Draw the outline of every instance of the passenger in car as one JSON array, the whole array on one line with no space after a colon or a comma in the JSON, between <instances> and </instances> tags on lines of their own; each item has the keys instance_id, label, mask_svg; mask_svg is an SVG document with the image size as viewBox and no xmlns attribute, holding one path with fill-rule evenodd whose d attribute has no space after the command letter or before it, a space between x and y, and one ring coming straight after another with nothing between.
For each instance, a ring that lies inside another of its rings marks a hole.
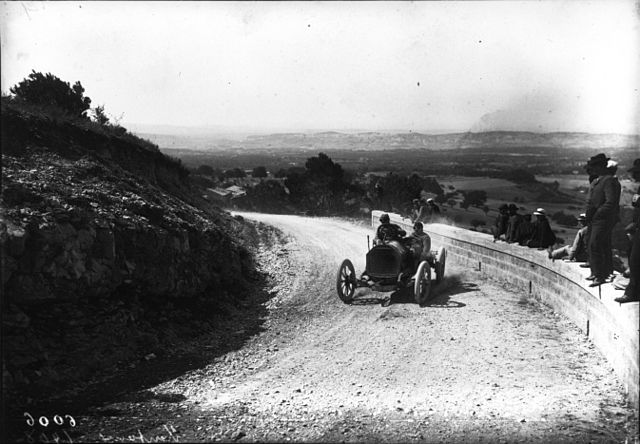
<instances>
[{"instance_id":1,"label":"passenger in car","mask_svg":"<svg viewBox=\"0 0 640 444\"><path fill-rule=\"evenodd\" d=\"M412 254L414 262L414 268L416 270L422 260L432 261L431 248L431 240L429 235L423 231L423 224L420 222L416 222L413 226L413 232L406 238L410 241L408 246Z\"/></svg>"}]
</instances>

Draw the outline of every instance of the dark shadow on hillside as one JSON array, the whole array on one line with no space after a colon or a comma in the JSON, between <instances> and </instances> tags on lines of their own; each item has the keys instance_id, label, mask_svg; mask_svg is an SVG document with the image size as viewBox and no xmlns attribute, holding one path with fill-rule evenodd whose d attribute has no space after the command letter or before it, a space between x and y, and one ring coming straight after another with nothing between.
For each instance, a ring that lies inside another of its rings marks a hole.
<instances>
[{"instance_id":1,"label":"dark shadow on hillside","mask_svg":"<svg viewBox=\"0 0 640 444\"><path fill-rule=\"evenodd\" d=\"M179 336L173 340L171 353L164 344L142 353L136 361L128 361L117 368L98 369L95 381L88 381L81 387L71 387L58 394L39 398L36 393L25 393L19 397L13 394L9 400L3 393L4 413L3 423L7 425L2 436L11 442L22 439L28 431L23 412L31 412L35 415L53 417L58 414L70 415L77 418L88 414L102 416L115 416L126 414L112 408L112 404L121 402L140 403L157 401L165 405L186 401L185 395L170 393L153 393L149 389L163 382L174 379L190 371L201 369L211 364L219 357L243 347L250 338L264 331L264 322L268 314L264 304L273 296L267 291L267 275L256 275L252 281L252 289L247 291L247 298L239 301L232 301L214 308L198 306L190 308L195 316L196 310L205 308L211 311L200 312L200 317L211 315L211 319L205 331L198 335L192 334L195 328L187 326L190 321L176 318L175 325L169 325ZM74 429L65 428L72 438Z\"/></svg>"}]
</instances>

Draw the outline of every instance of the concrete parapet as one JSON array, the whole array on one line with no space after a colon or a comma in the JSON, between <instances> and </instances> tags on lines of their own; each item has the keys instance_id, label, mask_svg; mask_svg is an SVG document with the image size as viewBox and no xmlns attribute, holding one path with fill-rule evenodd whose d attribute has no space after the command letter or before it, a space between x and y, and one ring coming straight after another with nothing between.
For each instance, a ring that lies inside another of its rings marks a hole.
<instances>
[{"instance_id":1,"label":"concrete parapet","mask_svg":"<svg viewBox=\"0 0 640 444\"><path fill-rule=\"evenodd\" d=\"M630 402L637 410L639 406L639 342L640 330L639 303L635 302L623 304L615 303L614 298L623 295L609 284L594 288L588 287L589 269L580 268L576 263L549 260L546 252L502 242L494 243L491 235L442 224L427 224L424 229L431 237L433 246L444 246L448 253L448 260L463 266L481 271L494 280L507 282L522 290L524 294L541 301L569 319L585 333L610 363L627 390ZM389 212L392 223L398 224L409 233L413 230L411 221ZM382 211L372 211L372 226L376 227Z\"/></svg>"}]
</instances>

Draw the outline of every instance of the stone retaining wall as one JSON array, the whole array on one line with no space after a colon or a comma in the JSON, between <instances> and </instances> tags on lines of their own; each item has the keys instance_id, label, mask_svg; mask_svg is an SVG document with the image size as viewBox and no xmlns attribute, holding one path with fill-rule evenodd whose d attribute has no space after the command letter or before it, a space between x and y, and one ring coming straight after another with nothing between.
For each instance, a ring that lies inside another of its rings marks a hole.
<instances>
[{"instance_id":1,"label":"stone retaining wall","mask_svg":"<svg viewBox=\"0 0 640 444\"><path fill-rule=\"evenodd\" d=\"M630 403L637 409L639 405L639 304L635 302L623 304L616 303L613 298L623 295L609 284L596 288L590 288L586 279L589 269L581 268L575 263L549 260L546 252L501 242L494 243L491 235L440 224L428 224L424 229L431 235L433 247L443 246L447 249L448 261L481 271L491 278L500 281L506 281L522 290L526 294L541 301L574 322L591 340L610 363L627 390ZM409 234L412 230L411 221L391 212L391 221L403 227ZM376 228L381 211L372 211L372 225Z\"/></svg>"}]
</instances>

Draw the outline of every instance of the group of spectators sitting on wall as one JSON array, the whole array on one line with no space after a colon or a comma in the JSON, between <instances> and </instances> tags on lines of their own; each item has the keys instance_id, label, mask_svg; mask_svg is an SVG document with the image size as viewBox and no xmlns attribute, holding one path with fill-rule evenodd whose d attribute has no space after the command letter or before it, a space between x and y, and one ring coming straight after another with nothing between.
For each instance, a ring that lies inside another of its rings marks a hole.
<instances>
[{"instance_id":1,"label":"group of spectators sitting on wall","mask_svg":"<svg viewBox=\"0 0 640 444\"><path fill-rule=\"evenodd\" d=\"M531 214L524 215L518 214L518 207L513 204L502 204L499 208L499 212L492 230L494 242L503 238L507 243L514 243L532 248L544 249L555 244L557 238L551 228L543 208L539 208L533 213L534 221Z\"/></svg>"},{"instance_id":2,"label":"group of spectators sitting on wall","mask_svg":"<svg viewBox=\"0 0 640 444\"><path fill-rule=\"evenodd\" d=\"M579 215L578 220L581 225L572 244L553 249L556 239L547 219L544 209L538 208L533 214L535 220L531 221L531 215L520 215L515 204L504 204L499 207L499 214L492 229L494 241L503 239L509 243L515 243L532 248L547 249L550 259L565 259L585 263L580 266L590 268L591 274L586 279L592 281L588 286L595 287L613 281L614 274L614 257L612 247L613 228L620 220L620 205L621 186L616 174L618 164L602 153L590 158L584 168L589 176L589 191L585 213ZM640 300L639 294L638 277L640 273L640 189L633 197L632 204L634 209L633 221L624 228L629 241L628 255L629 259L629 267L624 267L621 261L624 277L629 279L628 283L618 282L613 287L625 291L624 295L614 299L618 302L630 302ZM636 159L629 171L636 182L640 182L640 159Z\"/></svg>"}]
</instances>

